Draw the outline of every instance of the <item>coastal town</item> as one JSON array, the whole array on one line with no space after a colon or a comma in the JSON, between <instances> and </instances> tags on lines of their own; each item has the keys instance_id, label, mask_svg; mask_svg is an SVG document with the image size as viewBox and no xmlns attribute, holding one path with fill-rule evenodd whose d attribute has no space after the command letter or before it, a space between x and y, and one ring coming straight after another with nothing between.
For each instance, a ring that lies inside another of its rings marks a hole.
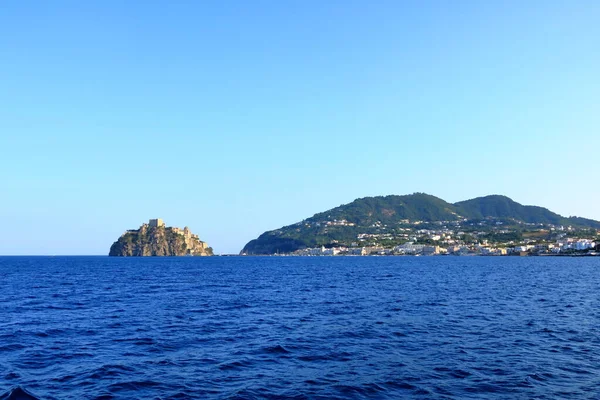
<instances>
[{"instance_id":1,"label":"coastal town","mask_svg":"<svg viewBox=\"0 0 600 400\"><path fill-rule=\"evenodd\" d=\"M482 221L441 221L433 223L429 222L404 220L396 226L388 226L377 221L364 232L358 233L353 241L346 243L340 242L305 248L288 253L277 253L277 255L310 256L363 256L386 255L429 256L450 255L465 256L600 256L600 231L592 229L581 229L569 226L546 224L530 224L514 220L498 220L490 218ZM313 223L326 230L340 227L352 227L356 225L343 219Z\"/></svg>"}]
</instances>

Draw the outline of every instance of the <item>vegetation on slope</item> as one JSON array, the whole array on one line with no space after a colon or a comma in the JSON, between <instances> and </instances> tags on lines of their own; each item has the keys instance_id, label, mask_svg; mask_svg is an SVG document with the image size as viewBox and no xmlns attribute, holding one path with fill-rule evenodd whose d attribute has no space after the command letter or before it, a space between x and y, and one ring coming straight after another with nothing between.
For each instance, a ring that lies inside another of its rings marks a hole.
<instances>
[{"instance_id":1,"label":"vegetation on slope","mask_svg":"<svg viewBox=\"0 0 600 400\"><path fill-rule=\"evenodd\" d=\"M340 244L349 245L357 240L358 235L381 234L396 234L408 228L414 228L416 223L423 228L436 224L453 224L467 220L474 222L493 219L510 230L499 232L491 229L489 223L480 229L489 229L488 237L490 241L518 239L523 237L524 230L522 224L536 224L573 226L583 228L600 229L600 222L578 217L565 218L542 207L522 205L504 196L494 195L477 198L452 204L434 196L422 193L400 196L396 195L360 198L350 203L317 214L301 222L264 233L247 244L241 252L248 254L264 254L287 253L303 248L320 246L331 247Z\"/></svg>"},{"instance_id":2,"label":"vegetation on slope","mask_svg":"<svg viewBox=\"0 0 600 400\"><path fill-rule=\"evenodd\" d=\"M340 220L345 219L361 226L372 224L378 221L385 224L398 223L405 219L412 220L437 221L458 219L457 208L453 205L437 197L423 193L417 193L410 195L396 195L369 197L358 199L346 205L342 205L333 209L315 215L307 221Z\"/></svg>"}]
</instances>

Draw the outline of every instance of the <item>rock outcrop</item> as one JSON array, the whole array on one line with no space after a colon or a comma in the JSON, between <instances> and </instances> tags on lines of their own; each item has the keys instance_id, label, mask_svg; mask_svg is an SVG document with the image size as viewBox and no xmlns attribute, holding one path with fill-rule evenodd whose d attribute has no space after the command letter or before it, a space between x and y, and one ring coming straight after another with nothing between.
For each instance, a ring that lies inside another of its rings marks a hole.
<instances>
[{"instance_id":1,"label":"rock outcrop","mask_svg":"<svg viewBox=\"0 0 600 400\"><path fill-rule=\"evenodd\" d=\"M212 249L204 242L199 239L198 235L192 234L190 230L186 227L182 229L175 227L166 227L161 219L156 220L152 220L147 224L143 224L139 229L126 231L111 247L109 252L109 256L209 256L213 255Z\"/></svg>"}]
</instances>

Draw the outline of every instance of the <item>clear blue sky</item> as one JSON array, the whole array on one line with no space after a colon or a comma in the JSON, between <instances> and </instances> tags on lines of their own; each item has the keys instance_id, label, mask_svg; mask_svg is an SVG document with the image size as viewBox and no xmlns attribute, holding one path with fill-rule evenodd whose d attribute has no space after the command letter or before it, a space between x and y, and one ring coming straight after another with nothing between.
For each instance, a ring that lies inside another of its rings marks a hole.
<instances>
[{"instance_id":1,"label":"clear blue sky","mask_svg":"<svg viewBox=\"0 0 600 400\"><path fill-rule=\"evenodd\" d=\"M453 202L487 194L505 194L522 203L541 205L559 213L600 219L598 175L600 171L600 1L586 1L353 1L349 0L305 1L51 1L5 0L0 3L0 138L2 183L0 191L0 254L106 254L112 242L126 229L135 228L151 217L162 217L169 225L188 226L221 253L238 252L247 241L263 233L363 196L426 192Z\"/></svg>"}]
</instances>

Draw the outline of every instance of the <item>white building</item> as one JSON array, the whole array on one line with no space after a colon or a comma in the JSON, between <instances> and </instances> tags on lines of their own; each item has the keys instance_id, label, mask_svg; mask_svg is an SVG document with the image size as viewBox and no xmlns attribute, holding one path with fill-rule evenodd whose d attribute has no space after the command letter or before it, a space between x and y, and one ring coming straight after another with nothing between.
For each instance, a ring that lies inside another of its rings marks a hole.
<instances>
[{"instance_id":1,"label":"white building","mask_svg":"<svg viewBox=\"0 0 600 400\"><path fill-rule=\"evenodd\" d=\"M406 243L395 247L393 251L404 254L418 254L422 253L423 249L426 246L422 245L414 244L412 242L408 242Z\"/></svg>"}]
</instances>

